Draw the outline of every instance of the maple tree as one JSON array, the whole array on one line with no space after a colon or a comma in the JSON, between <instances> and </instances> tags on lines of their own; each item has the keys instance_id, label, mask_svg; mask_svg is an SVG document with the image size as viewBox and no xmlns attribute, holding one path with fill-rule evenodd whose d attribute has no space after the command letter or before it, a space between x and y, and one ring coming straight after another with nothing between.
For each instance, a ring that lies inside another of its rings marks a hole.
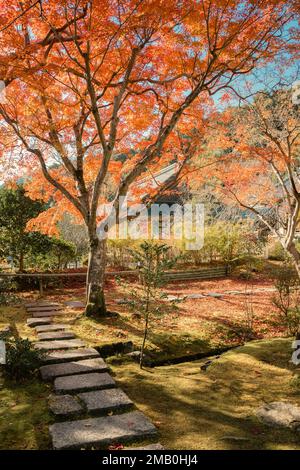
<instances>
[{"instance_id":1,"label":"maple tree","mask_svg":"<svg viewBox=\"0 0 300 470\"><path fill-rule=\"evenodd\" d=\"M120 197L130 193L138 199L141 191L136 183L143 173L153 171L176 159L179 175L188 161L183 140L205 117L212 95L229 86L237 76L246 74L262 62L270 60L286 43L282 30L291 18L290 3L285 1L191 0L89 0L11 1L1 0L0 33L0 78L8 85L0 110L1 121L0 138L3 162L9 161L10 173L18 175L21 167L27 179L27 192L31 198L50 199L55 203L32 223L30 227L55 232L56 223L65 211L83 220L88 230L90 249L87 283L87 314L105 314L105 303L103 289L105 262L105 240L98 239L97 228L105 225L109 214L103 215L99 209L107 200L118 213Z\"/></svg>"},{"instance_id":2,"label":"maple tree","mask_svg":"<svg viewBox=\"0 0 300 470\"><path fill-rule=\"evenodd\" d=\"M299 164L300 148L300 106L293 103L293 89L278 89L270 92L264 91L257 93L254 99L238 108L229 108L223 113L223 118L213 130L210 139L212 144L210 148L215 152L219 146L223 161L216 166L214 175L216 187L224 194L232 199L243 208L253 213L279 242L285 251L292 259L300 278L300 253L295 241L296 232L299 228L300 214L300 168ZM215 144L215 132L219 137L219 143Z\"/></svg>"}]
</instances>

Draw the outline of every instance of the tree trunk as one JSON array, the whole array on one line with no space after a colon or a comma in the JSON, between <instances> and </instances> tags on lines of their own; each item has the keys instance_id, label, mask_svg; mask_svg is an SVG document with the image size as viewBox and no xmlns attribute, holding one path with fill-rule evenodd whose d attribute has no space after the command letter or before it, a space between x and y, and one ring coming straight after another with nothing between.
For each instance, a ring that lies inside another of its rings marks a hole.
<instances>
[{"instance_id":1,"label":"tree trunk","mask_svg":"<svg viewBox=\"0 0 300 470\"><path fill-rule=\"evenodd\" d=\"M287 248L287 250L291 257L293 261L299 280L300 282L300 254L295 245L294 242Z\"/></svg>"},{"instance_id":2,"label":"tree trunk","mask_svg":"<svg viewBox=\"0 0 300 470\"><path fill-rule=\"evenodd\" d=\"M145 320L144 333L143 340L141 348L140 359L140 363L139 363L141 370L143 367L144 354L145 346L148 334L149 316L150 312L149 312L150 292L149 288L148 287L147 294L146 302L145 315Z\"/></svg>"},{"instance_id":3,"label":"tree trunk","mask_svg":"<svg viewBox=\"0 0 300 470\"><path fill-rule=\"evenodd\" d=\"M300 254L294 242L292 242L288 248L288 251L293 261L297 274L300 283ZM300 332L299 323L298 326L298 331L296 334L296 338L294 339L298 340L300 337Z\"/></svg>"},{"instance_id":4,"label":"tree trunk","mask_svg":"<svg viewBox=\"0 0 300 470\"><path fill-rule=\"evenodd\" d=\"M147 312L146 315L145 323L143 340L141 348L139 365L140 365L141 370L143 367L145 346L148 334L149 313L150 312Z\"/></svg>"},{"instance_id":5,"label":"tree trunk","mask_svg":"<svg viewBox=\"0 0 300 470\"><path fill-rule=\"evenodd\" d=\"M24 253L22 252L20 253L19 262L19 272L22 272L20 273L24 272Z\"/></svg>"},{"instance_id":6,"label":"tree trunk","mask_svg":"<svg viewBox=\"0 0 300 470\"><path fill-rule=\"evenodd\" d=\"M103 288L106 262L106 240L99 240L96 235L95 238L90 241L90 248L88 268L87 279L87 295L86 316L96 316L98 317L106 315L106 308Z\"/></svg>"}]
</instances>

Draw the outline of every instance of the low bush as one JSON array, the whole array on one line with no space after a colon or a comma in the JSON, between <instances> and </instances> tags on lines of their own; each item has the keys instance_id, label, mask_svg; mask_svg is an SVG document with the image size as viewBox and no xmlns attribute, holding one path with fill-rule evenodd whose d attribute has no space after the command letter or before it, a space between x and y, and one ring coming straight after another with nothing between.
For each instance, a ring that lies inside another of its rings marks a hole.
<instances>
[{"instance_id":1,"label":"low bush","mask_svg":"<svg viewBox=\"0 0 300 470\"><path fill-rule=\"evenodd\" d=\"M15 294L16 289L17 291L17 286L15 281L11 278L6 277L8 278L0 278L0 305L9 305L17 303L19 300L17 296Z\"/></svg>"},{"instance_id":2,"label":"low bush","mask_svg":"<svg viewBox=\"0 0 300 470\"><path fill-rule=\"evenodd\" d=\"M39 351L34 348L31 341L17 337L6 339L6 363L4 367L5 372L8 377L18 382L36 375L37 371L41 364L42 359L44 356L44 352Z\"/></svg>"},{"instance_id":3,"label":"low bush","mask_svg":"<svg viewBox=\"0 0 300 470\"><path fill-rule=\"evenodd\" d=\"M292 267L287 266L283 269L278 270L275 274L275 281L276 293L271 300L276 309L276 317L275 321L286 329L288 335L296 336L300 329L300 287L299 280L295 271Z\"/></svg>"},{"instance_id":4,"label":"low bush","mask_svg":"<svg viewBox=\"0 0 300 470\"><path fill-rule=\"evenodd\" d=\"M277 242L270 248L269 252L268 257L269 260L278 261L285 261L286 259L286 255L283 248L279 242Z\"/></svg>"}]
</instances>

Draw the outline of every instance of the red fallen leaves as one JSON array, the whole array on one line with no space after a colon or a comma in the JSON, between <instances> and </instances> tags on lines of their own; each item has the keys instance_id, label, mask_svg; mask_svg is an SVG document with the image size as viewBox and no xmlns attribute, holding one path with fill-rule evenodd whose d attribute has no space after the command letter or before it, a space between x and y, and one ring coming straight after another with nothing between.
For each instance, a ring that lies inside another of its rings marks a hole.
<instances>
[{"instance_id":1,"label":"red fallen leaves","mask_svg":"<svg viewBox=\"0 0 300 470\"><path fill-rule=\"evenodd\" d=\"M124 445L123 445L119 443L115 443L111 445L108 448L108 450L122 450L124 449Z\"/></svg>"},{"instance_id":2,"label":"red fallen leaves","mask_svg":"<svg viewBox=\"0 0 300 470\"><path fill-rule=\"evenodd\" d=\"M263 430L260 428L256 427L252 427L251 429L250 427L250 433L254 435L256 435L263 434Z\"/></svg>"}]
</instances>

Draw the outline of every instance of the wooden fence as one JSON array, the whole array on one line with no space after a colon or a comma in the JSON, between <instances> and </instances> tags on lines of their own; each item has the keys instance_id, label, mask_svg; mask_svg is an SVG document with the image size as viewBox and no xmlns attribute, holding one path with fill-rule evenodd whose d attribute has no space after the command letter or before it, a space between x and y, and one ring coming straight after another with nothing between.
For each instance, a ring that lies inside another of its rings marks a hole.
<instances>
[{"instance_id":1,"label":"wooden fence","mask_svg":"<svg viewBox=\"0 0 300 470\"><path fill-rule=\"evenodd\" d=\"M79 277L86 278L87 274L86 272L75 273L71 272L67 273L4 273L0 272L0 278L13 278L11 279L20 278L37 278L39 283L39 287L40 295L43 295L44 289L44 285L43 280L60 279L64 277L70 278L68 277ZM117 275L135 274L135 271L127 271L111 272L107 271L106 275L119 276Z\"/></svg>"},{"instance_id":2,"label":"wooden fence","mask_svg":"<svg viewBox=\"0 0 300 470\"><path fill-rule=\"evenodd\" d=\"M198 270L182 271L172 271L164 273L165 280L170 282L175 281L210 279L224 277L229 274L229 269L225 266L218 266L214 267L204 268ZM43 280L59 279L65 277L79 277L86 278L86 272L74 273L73 272L67 273L4 273L0 272L0 278L34 278L38 279L39 285L39 290L41 295L43 294L44 288ZM105 276L120 276L133 275L138 276L139 272L138 270L126 270L122 271L107 271Z\"/></svg>"},{"instance_id":3,"label":"wooden fence","mask_svg":"<svg viewBox=\"0 0 300 470\"><path fill-rule=\"evenodd\" d=\"M169 281L186 280L193 280L210 279L224 277L229 275L229 271L228 267L224 266L218 266L214 267L204 268L198 270L182 271L176 271L165 273L164 277Z\"/></svg>"}]
</instances>

